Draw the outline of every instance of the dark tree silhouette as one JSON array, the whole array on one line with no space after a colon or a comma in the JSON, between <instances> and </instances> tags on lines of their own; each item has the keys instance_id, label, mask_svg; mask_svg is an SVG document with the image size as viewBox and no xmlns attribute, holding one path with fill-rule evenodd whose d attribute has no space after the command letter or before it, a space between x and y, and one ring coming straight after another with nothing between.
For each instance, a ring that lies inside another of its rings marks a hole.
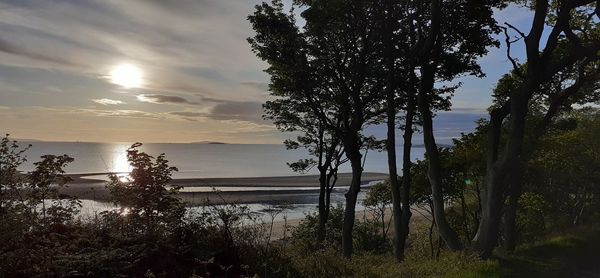
<instances>
[{"instance_id":1,"label":"dark tree silhouette","mask_svg":"<svg viewBox=\"0 0 600 278\"><path fill-rule=\"evenodd\" d=\"M352 179L350 188L346 195L346 205L343 232L343 252L346 257L350 257L352 253L352 231L354 226L356 202L361 185L361 178L363 169L361 153L365 140L361 133L365 125L378 119L382 112L380 97L383 85L377 71L379 59L374 53L378 35L373 18L376 6L372 3L341 0L334 1L299 1L305 10L301 14L306 23L301 31L292 16L283 12L283 4L279 1L257 6L254 14L249 17L257 34L250 42L256 54L270 65L266 72L271 75L271 91L274 96L288 99L306 107L317 124L323 124L335 137L339 138L352 169Z\"/></svg>"},{"instance_id":2,"label":"dark tree silhouette","mask_svg":"<svg viewBox=\"0 0 600 278\"><path fill-rule=\"evenodd\" d=\"M526 119L530 112L531 101L544 84L549 84L552 79L574 67L578 68L582 71L599 59L600 41L597 36L597 23L599 16L600 3L596 1L557 1L539 0L529 4L535 12L528 35L507 23L506 27L516 32L525 45L526 59L526 66L522 67L510 54L511 40L507 39L509 60L513 63L515 72L521 80L506 95L506 99L491 111L490 129L488 137L487 166L483 199L482 218L476 235L473 240L473 245L483 258L488 258L496 245L505 194L511 195L511 210L513 209L520 190L518 185L509 190L509 184L521 184L513 181L513 177L520 176L519 169L523 167L523 147L526 130ZM541 129L543 130L560 109L580 92L579 88L590 75L578 74L575 82L551 96ZM507 120L508 130L505 135L506 143L501 152L500 148L500 139L502 135L502 125ZM548 36L544 38L543 33L550 24Z\"/></svg>"}]
</instances>

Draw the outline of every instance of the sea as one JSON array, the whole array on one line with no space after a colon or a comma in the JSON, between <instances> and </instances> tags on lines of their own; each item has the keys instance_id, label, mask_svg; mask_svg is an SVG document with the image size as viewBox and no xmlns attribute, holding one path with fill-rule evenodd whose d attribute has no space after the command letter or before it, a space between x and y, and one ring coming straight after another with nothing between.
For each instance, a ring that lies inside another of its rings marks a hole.
<instances>
[{"instance_id":1,"label":"sea","mask_svg":"<svg viewBox=\"0 0 600 278\"><path fill-rule=\"evenodd\" d=\"M292 171L287 163L310 157L305 149L287 150L284 145L272 144L215 144L193 143L184 144L158 143L149 143L142 146L140 150L155 156L164 153L170 165L179 169L173 174L173 178L213 178L236 177L257 177L290 176L299 174ZM127 150L132 143L102 143L80 142L22 142L22 144L32 144L31 148L26 153L28 161L19 169L26 172L33 169L33 163L39 160L42 155L49 154L58 155L67 154L75 159L66 167L65 171L70 174L104 173L111 172L127 172L131 170L127 160ZM370 150L363 151L365 171L372 172L387 173L387 153L383 151ZM422 159L424 154L423 146L415 146L412 151L412 159ZM350 166L349 162L341 167L340 172L350 172ZM398 146L398 163L401 164L401 146ZM306 174L315 174L317 169L313 169Z\"/></svg>"}]
</instances>

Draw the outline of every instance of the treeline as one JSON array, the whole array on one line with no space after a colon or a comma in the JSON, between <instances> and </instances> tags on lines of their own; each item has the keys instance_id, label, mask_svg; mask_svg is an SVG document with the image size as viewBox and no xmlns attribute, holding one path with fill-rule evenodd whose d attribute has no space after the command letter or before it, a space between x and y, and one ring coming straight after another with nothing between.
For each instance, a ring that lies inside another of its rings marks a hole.
<instances>
[{"instance_id":1,"label":"treeline","mask_svg":"<svg viewBox=\"0 0 600 278\"><path fill-rule=\"evenodd\" d=\"M362 151L380 144L363 133L366 126L386 123L388 136L384 142L388 157L393 213L393 247L396 260L403 261L412 214L410 204L417 198L418 168L425 168L429 202L437 232L451 251L471 250L483 258L489 258L500 240L512 250L518 237L517 221L522 220L520 201L537 196L526 191L532 163L552 135L552 129L564 120L565 112L576 106L598 101L600 3L596 1L501 1L440 0L422 1L356 1L344 0L322 1L294 1L289 11L280 0L258 5L249 18L256 35L247 39L256 55L268 64L270 100L265 105L265 118L271 120L282 131L300 134L296 139L285 141L288 148L306 148L312 156L289 165L300 172L316 166L320 174L319 223L316 240L324 242L330 217L329 197L340 163L349 162L352 170L352 182L346 196L341 239L342 254L349 259L354 251L355 214L363 167ZM448 179L449 166L444 163L449 150L441 150L436 143L433 121L436 111L450 110L452 94L461 86L455 79L465 75L485 76L477 60L502 43L507 50L506 57L514 69L502 78L490 95L494 98L489 120L481 123L476 133L461 139L477 138L481 142L470 151L479 153L477 172L471 173L466 186L477 187L477 209L470 209L472 223L464 225L465 235L449 218L449 195L454 185ZM497 22L493 14L509 6L531 10L531 24L523 31L511 24ZM411 162L410 153L414 131L423 132L427 160L416 164ZM586 181L585 194L570 192L562 198L575 198L578 207L597 196L589 190L596 184ZM396 150L396 133L401 132L403 149ZM398 151L403 161L400 174L395 163ZM522 61L512 56L516 49L525 56ZM557 184L548 180L548 188Z\"/></svg>"}]
</instances>

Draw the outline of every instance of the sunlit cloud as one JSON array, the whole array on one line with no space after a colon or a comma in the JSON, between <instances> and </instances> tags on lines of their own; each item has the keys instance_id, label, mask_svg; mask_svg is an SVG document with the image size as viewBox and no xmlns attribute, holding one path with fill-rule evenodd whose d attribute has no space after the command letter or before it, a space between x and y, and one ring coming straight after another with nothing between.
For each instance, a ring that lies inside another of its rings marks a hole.
<instances>
[{"instance_id":1,"label":"sunlit cloud","mask_svg":"<svg viewBox=\"0 0 600 278\"><path fill-rule=\"evenodd\" d=\"M269 88L268 83L262 82L241 82L240 85L246 87L263 92L269 91L268 90Z\"/></svg>"},{"instance_id":2,"label":"sunlit cloud","mask_svg":"<svg viewBox=\"0 0 600 278\"><path fill-rule=\"evenodd\" d=\"M182 111L175 111L173 112L169 112L169 114L178 116L194 118L195 117L206 117L207 115L207 113L200 112Z\"/></svg>"},{"instance_id":3,"label":"sunlit cloud","mask_svg":"<svg viewBox=\"0 0 600 278\"><path fill-rule=\"evenodd\" d=\"M79 109L78 111L84 112L88 112L97 115L95 116L108 117L118 117L139 118L152 118L156 119L161 117L160 114L142 111L134 110L109 110L89 109Z\"/></svg>"},{"instance_id":4,"label":"sunlit cloud","mask_svg":"<svg viewBox=\"0 0 600 278\"><path fill-rule=\"evenodd\" d=\"M103 99L92 99L93 102L103 105L118 105L125 104L125 102L119 100L115 100L106 98L101 98Z\"/></svg>"},{"instance_id":5,"label":"sunlit cloud","mask_svg":"<svg viewBox=\"0 0 600 278\"><path fill-rule=\"evenodd\" d=\"M186 99L182 97L169 95L147 94L141 94L136 97L138 101L142 102L158 104L197 104L199 103L189 101Z\"/></svg>"}]
</instances>

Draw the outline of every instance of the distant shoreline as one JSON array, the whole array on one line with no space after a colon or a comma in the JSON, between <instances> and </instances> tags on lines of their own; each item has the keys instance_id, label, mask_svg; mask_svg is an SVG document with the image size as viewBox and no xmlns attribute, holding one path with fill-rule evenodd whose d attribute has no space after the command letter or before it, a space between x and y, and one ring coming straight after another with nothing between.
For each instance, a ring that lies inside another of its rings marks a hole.
<instances>
[{"instance_id":1,"label":"distant shoreline","mask_svg":"<svg viewBox=\"0 0 600 278\"><path fill-rule=\"evenodd\" d=\"M233 143L213 141L202 141L198 142L142 142L144 145L149 144L166 144L164 145L173 144L179 144L183 145L188 144L213 145L275 145L286 146L282 143ZM13 140L23 143L67 143L90 144L132 144L136 142L107 142L85 141L51 141L32 139L28 139L10 138ZM445 148L452 147L452 144L437 143L438 147L443 147ZM412 147L417 148L425 148L424 144L413 144ZM401 144L397 144L397 146L402 146Z\"/></svg>"}]
</instances>

